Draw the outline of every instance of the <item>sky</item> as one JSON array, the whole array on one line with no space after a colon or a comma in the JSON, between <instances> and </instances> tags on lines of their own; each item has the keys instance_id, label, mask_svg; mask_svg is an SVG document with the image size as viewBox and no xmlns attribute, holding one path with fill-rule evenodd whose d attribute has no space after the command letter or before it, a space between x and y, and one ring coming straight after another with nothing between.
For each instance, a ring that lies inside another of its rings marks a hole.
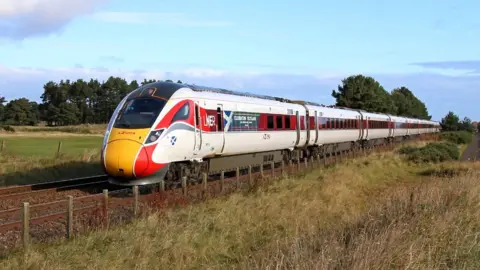
<instances>
[{"instance_id":1,"label":"sky","mask_svg":"<svg viewBox=\"0 0 480 270\"><path fill-rule=\"evenodd\" d=\"M374 77L388 91L401 86L407 87L425 103L434 120L439 120L450 111L480 121L480 111L476 105L480 103L480 1L468 0L456 3L442 0L402 1L370 0L337 0L333 1L311 0L264 0L260 1L192 0L0 0L0 95L10 99L25 97L39 102L45 82L53 81L97 78L102 81L111 76L119 76L128 80L159 79L181 80L190 83L312 101L327 104L335 104L331 94L346 76L358 74Z\"/></svg>"}]
</instances>

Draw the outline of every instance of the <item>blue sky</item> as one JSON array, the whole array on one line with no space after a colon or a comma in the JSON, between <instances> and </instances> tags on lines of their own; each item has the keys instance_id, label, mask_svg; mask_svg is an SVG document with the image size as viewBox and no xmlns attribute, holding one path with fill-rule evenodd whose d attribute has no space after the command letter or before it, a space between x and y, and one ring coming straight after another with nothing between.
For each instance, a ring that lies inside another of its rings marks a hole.
<instances>
[{"instance_id":1,"label":"blue sky","mask_svg":"<svg viewBox=\"0 0 480 270\"><path fill-rule=\"evenodd\" d=\"M10 99L24 97L39 101L43 84L50 80L71 79L96 77L102 80L111 75L140 80L147 78L183 80L187 82L310 100L331 105L334 101L330 93L348 75L360 73L374 77L389 91L396 87L407 86L425 103L436 121L451 110L460 115L480 120L480 114L475 105L479 103L480 77L480 1L466 0L461 5L448 1L384 1L376 0L354 1L339 0L335 1L306 0L302 1L226 1L110 0L2 0L0 7L0 94Z\"/></svg>"}]
</instances>

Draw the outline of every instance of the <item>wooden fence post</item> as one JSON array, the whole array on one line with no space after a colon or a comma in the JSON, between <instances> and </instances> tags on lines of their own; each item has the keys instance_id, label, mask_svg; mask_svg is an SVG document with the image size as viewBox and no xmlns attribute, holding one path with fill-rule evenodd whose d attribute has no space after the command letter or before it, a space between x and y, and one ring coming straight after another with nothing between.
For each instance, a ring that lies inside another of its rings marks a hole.
<instances>
[{"instance_id":1,"label":"wooden fence post","mask_svg":"<svg viewBox=\"0 0 480 270\"><path fill-rule=\"evenodd\" d=\"M164 192L165 190L165 184L164 180L160 180L160 184L159 182L160 186L160 192Z\"/></svg>"},{"instance_id":2,"label":"wooden fence post","mask_svg":"<svg viewBox=\"0 0 480 270\"><path fill-rule=\"evenodd\" d=\"M109 225L108 208L108 189L104 189L103 192L104 197L103 202L104 221L104 223L107 229Z\"/></svg>"},{"instance_id":3,"label":"wooden fence post","mask_svg":"<svg viewBox=\"0 0 480 270\"><path fill-rule=\"evenodd\" d=\"M236 169L236 188L239 189L240 187L240 170L238 166Z\"/></svg>"},{"instance_id":4,"label":"wooden fence post","mask_svg":"<svg viewBox=\"0 0 480 270\"><path fill-rule=\"evenodd\" d=\"M139 190L137 185L133 186L132 190L134 197L134 206L133 204L134 210L134 217L137 217L138 213L138 204L139 194Z\"/></svg>"},{"instance_id":5,"label":"wooden fence post","mask_svg":"<svg viewBox=\"0 0 480 270\"><path fill-rule=\"evenodd\" d=\"M202 194L203 198L205 199L207 195L208 181L207 183L208 179L207 173L203 173L202 176L203 176L202 179L202 185L203 189Z\"/></svg>"},{"instance_id":6,"label":"wooden fence post","mask_svg":"<svg viewBox=\"0 0 480 270\"><path fill-rule=\"evenodd\" d=\"M273 161L271 163L271 170L272 178L276 177L275 176L275 165Z\"/></svg>"},{"instance_id":7,"label":"wooden fence post","mask_svg":"<svg viewBox=\"0 0 480 270\"><path fill-rule=\"evenodd\" d=\"M66 197L68 197L67 204L67 213L66 232L66 237L67 239L71 239L73 235L73 215L74 209L73 200L73 196L70 195Z\"/></svg>"},{"instance_id":8,"label":"wooden fence post","mask_svg":"<svg viewBox=\"0 0 480 270\"><path fill-rule=\"evenodd\" d=\"M283 159L281 162L281 176L284 177L285 175L285 163Z\"/></svg>"},{"instance_id":9,"label":"wooden fence post","mask_svg":"<svg viewBox=\"0 0 480 270\"><path fill-rule=\"evenodd\" d=\"M62 141L59 141L57 149L57 154L56 152L57 157L59 157L61 152L62 145Z\"/></svg>"},{"instance_id":10,"label":"wooden fence post","mask_svg":"<svg viewBox=\"0 0 480 270\"><path fill-rule=\"evenodd\" d=\"M249 186L252 187L253 185L252 171L252 167L250 164L248 167Z\"/></svg>"},{"instance_id":11,"label":"wooden fence post","mask_svg":"<svg viewBox=\"0 0 480 270\"><path fill-rule=\"evenodd\" d=\"M264 172L263 168L264 170L263 164L264 163L260 164L260 175L262 180L264 177Z\"/></svg>"},{"instance_id":12,"label":"wooden fence post","mask_svg":"<svg viewBox=\"0 0 480 270\"><path fill-rule=\"evenodd\" d=\"M222 169L220 176L221 194L222 193L223 195L225 186L224 179L224 172Z\"/></svg>"},{"instance_id":13,"label":"wooden fence post","mask_svg":"<svg viewBox=\"0 0 480 270\"><path fill-rule=\"evenodd\" d=\"M28 202L23 202L22 217L23 222L22 231L22 237L23 247L28 250L30 243L29 223L30 221L30 207Z\"/></svg>"},{"instance_id":14,"label":"wooden fence post","mask_svg":"<svg viewBox=\"0 0 480 270\"><path fill-rule=\"evenodd\" d=\"M184 175L181 179L182 192L185 197L187 194L187 177L185 176Z\"/></svg>"},{"instance_id":15,"label":"wooden fence post","mask_svg":"<svg viewBox=\"0 0 480 270\"><path fill-rule=\"evenodd\" d=\"M0 149L0 153L4 152L6 147L6 140L4 139L3 138L1 144Z\"/></svg>"}]
</instances>

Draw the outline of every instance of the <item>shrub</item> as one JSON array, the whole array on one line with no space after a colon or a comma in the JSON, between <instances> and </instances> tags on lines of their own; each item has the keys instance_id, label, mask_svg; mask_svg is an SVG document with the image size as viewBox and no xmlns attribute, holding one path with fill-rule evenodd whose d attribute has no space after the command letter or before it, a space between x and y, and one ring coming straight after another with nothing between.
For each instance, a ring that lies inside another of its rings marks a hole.
<instances>
[{"instance_id":1,"label":"shrub","mask_svg":"<svg viewBox=\"0 0 480 270\"><path fill-rule=\"evenodd\" d=\"M6 126L1 126L0 128L7 132L12 133L16 132L14 131L16 130L12 127L8 125L4 125Z\"/></svg>"},{"instance_id":2,"label":"shrub","mask_svg":"<svg viewBox=\"0 0 480 270\"><path fill-rule=\"evenodd\" d=\"M473 134L471 132L463 131L459 131L457 132L446 132L440 133L440 138L443 140L457 144L470 144L473 138Z\"/></svg>"},{"instance_id":3,"label":"shrub","mask_svg":"<svg viewBox=\"0 0 480 270\"><path fill-rule=\"evenodd\" d=\"M400 149L399 153L405 155L409 161L412 161L418 163L426 163L430 162L435 163L451 160L458 160L460 155L459 149L454 143L448 142L433 142L435 143L430 143L423 147L419 148L409 147L405 147Z\"/></svg>"}]
</instances>

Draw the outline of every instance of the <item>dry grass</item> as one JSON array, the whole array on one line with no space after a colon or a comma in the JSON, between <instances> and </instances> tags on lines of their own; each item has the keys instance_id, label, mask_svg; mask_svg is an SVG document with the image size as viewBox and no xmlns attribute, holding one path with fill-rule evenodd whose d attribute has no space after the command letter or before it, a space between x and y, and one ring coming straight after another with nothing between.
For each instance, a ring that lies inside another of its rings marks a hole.
<instances>
[{"instance_id":1,"label":"dry grass","mask_svg":"<svg viewBox=\"0 0 480 270\"><path fill-rule=\"evenodd\" d=\"M374 158L353 160L326 170L317 170L302 178L282 180L252 193L236 194L224 199L216 199L197 205L149 216L132 225L79 237L71 242L45 246L36 246L25 254L13 254L2 262L2 269L176 269L366 269L391 268L434 269L443 268L480 269L480 248L478 237L480 233L479 166L471 163L462 164L454 162L435 167L428 165L423 167L405 163L395 153L376 154Z\"/></svg>"}]
</instances>

